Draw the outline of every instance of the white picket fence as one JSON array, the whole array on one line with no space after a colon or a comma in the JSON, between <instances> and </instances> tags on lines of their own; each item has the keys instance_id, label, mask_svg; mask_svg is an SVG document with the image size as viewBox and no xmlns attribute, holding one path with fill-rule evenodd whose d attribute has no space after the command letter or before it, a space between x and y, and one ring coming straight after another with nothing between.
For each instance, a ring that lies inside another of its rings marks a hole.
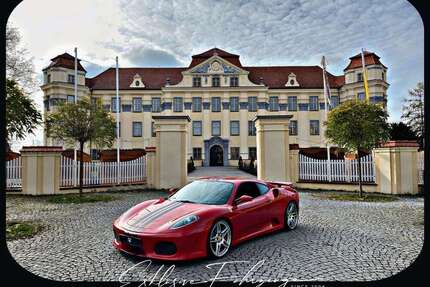
<instances>
[{"instance_id":1,"label":"white picket fence","mask_svg":"<svg viewBox=\"0 0 430 287\"><path fill-rule=\"evenodd\" d=\"M358 160L330 160L329 165L326 159L316 159L300 154L299 157L299 179L304 181L325 182L358 182ZM362 182L375 182L375 166L371 154L370 154L361 158ZM330 174L328 171L328 167L330 167Z\"/></svg>"},{"instance_id":2,"label":"white picket fence","mask_svg":"<svg viewBox=\"0 0 430 287\"><path fill-rule=\"evenodd\" d=\"M145 156L129 161L120 162L118 167L117 162L83 162L83 185L86 186L109 185L128 183L143 183L146 179L145 165L146 166ZM79 175L80 169L79 162L67 157L62 156L61 161L61 176L60 187L66 187L77 186L79 183ZM74 173L76 168L76 176Z\"/></svg>"},{"instance_id":3,"label":"white picket fence","mask_svg":"<svg viewBox=\"0 0 430 287\"><path fill-rule=\"evenodd\" d=\"M21 181L22 174L22 170L21 157L19 157L12 160L7 161L6 164L6 189L17 189L22 187L22 179Z\"/></svg>"},{"instance_id":4,"label":"white picket fence","mask_svg":"<svg viewBox=\"0 0 430 287\"><path fill-rule=\"evenodd\" d=\"M424 151L420 151L422 152L418 152L417 157L417 162L418 180L418 184L423 185L424 183Z\"/></svg>"}]
</instances>

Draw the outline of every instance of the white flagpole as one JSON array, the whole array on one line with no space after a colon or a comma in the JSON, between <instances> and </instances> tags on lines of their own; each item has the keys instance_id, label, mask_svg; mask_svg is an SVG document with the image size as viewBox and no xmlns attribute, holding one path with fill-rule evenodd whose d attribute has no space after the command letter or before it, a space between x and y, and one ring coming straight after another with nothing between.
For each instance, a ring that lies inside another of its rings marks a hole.
<instances>
[{"instance_id":1,"label":"white flagpole","mask_svg":"<svg viewBox=\"0 0 430 287\"><path fill-rule=\"evenodd\" d=\"M325 121L329 120L328 119L328 108L329 110L328 101L328 93L329 93L327 80L326 77L326 61L324 56L323 55L321 63L323 67L323 80L324 92L325 112ZM327 154L327 167L328 181L331 182L331 173L330 154L330 147L328 142L326 140Z\"/></svg>"},{"instance_id":2,"label":"white flagpole","mask_svg":"<svg viewBox=\"0 0 430 287\"><path fill-rule=\"evenodd\" d=\"M74 50L75 59L74 60L74 102L76 105L77 101L77 95L78 97L77 88L78 77L77 74L77 47L75 47ZM73 181L75 186L77 183L77 166L78 168L77 161L77 149L76 144L75 142L74 151L74 168Z\"/></svg>"},{"instance_id":3,"label":"white flagpole","mask_svg":"<svg viewBox=\"0 0 430 287\"><path fill-rule=\"evenodd\" d=\"M119 185L121 176L120 173L120 143L119 124L119 110L120 106L119 101L119 80L118 61L118 56L116 56L116 122L117 150L117 171L118 169L117 178L117 182Z\"/></svg>"}]
</instances>

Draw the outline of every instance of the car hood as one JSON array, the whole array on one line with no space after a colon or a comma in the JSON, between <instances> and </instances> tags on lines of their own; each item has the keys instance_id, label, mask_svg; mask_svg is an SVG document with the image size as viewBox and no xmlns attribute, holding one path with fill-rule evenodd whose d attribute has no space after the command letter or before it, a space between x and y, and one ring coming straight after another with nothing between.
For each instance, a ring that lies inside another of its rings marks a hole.
<instances>
[{"instance_id":1,"label":"car hood","mask_svg":"<svg viewBox=\"0 0 430 287\"><path fill-rule=\"evenodd\" d=\"M166 200L164 202L152 204L132 214L128 217L123 219L124 228L136 232L143 232L156 233L168 229L173 222L178 219L189 214L194 214L207 207L207 205Z\"/></svg>"}]
</instances>

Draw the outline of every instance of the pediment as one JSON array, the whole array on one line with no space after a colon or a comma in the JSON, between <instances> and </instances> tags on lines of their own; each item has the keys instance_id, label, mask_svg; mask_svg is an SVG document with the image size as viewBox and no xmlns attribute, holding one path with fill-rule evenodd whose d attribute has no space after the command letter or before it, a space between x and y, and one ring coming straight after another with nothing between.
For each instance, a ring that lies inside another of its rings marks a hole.
<instances>
[{"instance_id":1,"label":"pediment","mask_svg":"<svg viewBox=\"0 0 430 287\"><path fill-rule=\"evenodd\" d=\"M248 74L248 72L234 65L222 58L218 56L213 56L196 66L184 72L186 73L195 74Z\"/></svg>"}]
</instances>

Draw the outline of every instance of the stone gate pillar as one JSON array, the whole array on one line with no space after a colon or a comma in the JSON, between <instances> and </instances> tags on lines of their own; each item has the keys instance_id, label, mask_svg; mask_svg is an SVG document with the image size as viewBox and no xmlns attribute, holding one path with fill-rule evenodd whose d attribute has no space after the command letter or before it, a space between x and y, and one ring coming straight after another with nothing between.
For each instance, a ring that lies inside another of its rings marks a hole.
<instances>
[{"instance_id":1,"label":"stone gate pillar","mask_svg":"<svg viewBox=\"0 0 430 287\"><path fill-rule=\"evenodd\" d=\"M190 121L191 121L189 116L178 116L160 115L158 116L153 116L156 135L156 149L155 158L154 181L154 187L159 188L177 188L187 184L187 128Z\"/></svg>"},{"instance_id":2,"label":"stone gate pillar","mask_svg":"<svg viewBox=\"0 0 430 287\"><path fill-rule=\"evenodd\" d=\"M389 141L379 148L374 149L373 152L375 167L377 191L381 193L394 194L414 194L418 193L418 178L417 157L419 144L414 141L404 140L400 140L396 141Z\"/></svg>"},{"instance_id":3,"label":"stone gate pillar","mask_svg":"<svg viewBox=\"0 0 430 287\"><path fill-rule=\"evenodd\" d=\"M289 120L293 115L257 115L254 121L256 125L257 157L257 179L285 181L291 181L290 169L289 138Z\"/></svg>"},{"instance_id":4,"label":"stone gate pillar","mask_svg":"<svg viewBox=\"0 0 430 287\"><path fill-rule=\"evenodd\" d=\"M61 154L64 148L57 146L24 146L20 152L21 153L22 167L22 190L23 194L39 195L44 194L55 194L59 192L61 175Z\"/></svg>"}]
</instances>

